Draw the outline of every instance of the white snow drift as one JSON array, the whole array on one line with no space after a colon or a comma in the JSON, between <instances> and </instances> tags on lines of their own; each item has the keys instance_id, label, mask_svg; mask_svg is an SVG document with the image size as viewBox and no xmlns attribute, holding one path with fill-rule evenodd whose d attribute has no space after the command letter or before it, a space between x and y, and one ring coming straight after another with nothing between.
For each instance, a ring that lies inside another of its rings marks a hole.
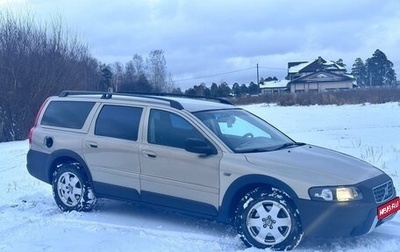
<instances>
[{"instance_id":1,"label":"white snow drift","mask_svg":"<svg viewBox=\"0 0 400 252\"><path fill-rule=\"evenodd\" d=\"M259 251L253 248L245 248L233 229L229 226L212 221L200 219L164 210L155 209L144 205L101 199L95 211L87 213L78 212L62 213L54 202L50 186L31 177L26 169L26 155L28 148L28 141L20 141L0 144L0 251L156 251L177 251L181 252L212 251ZM269 104L260 104L243 107L267 120L295 140L323 146L347 153L367 161L388 173L393 179L399 195L400 189L400 103L389 103L378 105L356 105L334 106L281 107ZM376 229L373 233L359 237L327 239L304 239L296 251L351 251L355 252L376 251L400 251L400 213L393 220Z\"/></svg>"}]
</instances>

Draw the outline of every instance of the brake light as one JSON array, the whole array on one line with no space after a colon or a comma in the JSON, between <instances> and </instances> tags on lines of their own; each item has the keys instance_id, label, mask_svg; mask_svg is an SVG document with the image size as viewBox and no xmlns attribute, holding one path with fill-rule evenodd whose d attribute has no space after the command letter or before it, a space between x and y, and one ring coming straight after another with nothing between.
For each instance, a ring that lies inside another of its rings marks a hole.
<instances>
[{"instance_id":1,"label":"brake light","mask_svg":"<svg viewBox=\"0 0 400 252\"><path fill-rule=\"evenodd\" d=\"M32 138L34 127L32 127L29 132L28 138L29 140L29 144L33 143L32 142Z\"/></svg>"},{"instance_id":2,"label":"brake light","mask_svg":"<svg viewBox=\"0 0 400 252\"><path fill-rule=\"evenodd\" d=\"M36 127L38 123L39 117L44 107L44 106L47 102L49 98L47 98L42 104L40 107L38 112L35 118L34 124L33 125L29 132L28 138L29 140L29 144L33 143L32 142L32 138L33 132Z\"/></svg>"}]
</instances>

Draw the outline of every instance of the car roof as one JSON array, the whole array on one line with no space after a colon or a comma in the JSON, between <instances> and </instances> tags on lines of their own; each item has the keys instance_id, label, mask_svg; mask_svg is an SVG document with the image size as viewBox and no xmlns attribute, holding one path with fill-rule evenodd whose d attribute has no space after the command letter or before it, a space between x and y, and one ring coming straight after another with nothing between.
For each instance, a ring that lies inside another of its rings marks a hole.
<instances>
[{"instance_id":1,"label":"car roof","mask_svg":"<svg viewBox=\"0 0 400 252\"><path fill-rule=\"evenodd\" d=\"M181 104L184 108L184 109L189 111L190 112L195 112L209 110L227 109L238 108L232 104L221 103L214 100L210 100L206 98L205 99L195 98L187 98L175 97L171 97L171 99L173 99Z\"/></svg>"},{"instance_id":2,"label":"car roof","mask_svg":"<svg viewBox=\"0 0 400 252\"><path fill-rule=\"evenodd\" d=\"M117 93L93 91L64 90L60 93L58 97L64 97L87 98L91 100L98 99L104 99L112 101L122 101L143 103L152 104L160 104L172 107L181 110L183 109L193 113L194 112L209 110L227 109L238 108L226 99L200 96L191 96L178 94L158 93Z\"/></svg>"}]
</instances>

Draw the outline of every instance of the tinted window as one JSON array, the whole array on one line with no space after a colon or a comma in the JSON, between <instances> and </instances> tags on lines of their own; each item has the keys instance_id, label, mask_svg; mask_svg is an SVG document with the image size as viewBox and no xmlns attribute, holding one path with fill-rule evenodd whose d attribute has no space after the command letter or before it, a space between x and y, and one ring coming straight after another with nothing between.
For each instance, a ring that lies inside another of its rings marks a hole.
<instances>
[{"instance_id":1,"label":"tinted window","mask_svg":"<svg viewBox=\"0 0 400 252\"><path fill-rule=\"evenodd\" d=\"M107 105L102 108L96 121L95 134L98 135L129 140L136 141L138 137L138 131L142 108L138 108L122 106L115 106Z\"/></svg>"},{"instance_id":2,"label":"tinted window","mask_svg":"<svg viewBox=\"0 0 400 252\"><path fill-rule=\"evenodd\" d=\"M165 111L152 109L150 113L149 123L148 128L148 142L154 144L163 145L180 148L185 148L185 143L186 139L190 138L194 138L201 139L205 140L204 136L191 124L187 121L181 117L175 114Z\"/></svg>"},{"instance_id":3,"label":"tinted window","mask_svg":"<svg viewBox=\"0 0 400 252\"><path fill-rule=\"evenodd\" d=\"M81 102L73 101L75 102L67 101L52 101L48 106L43 116L41 123L43 125L61 127L75 129L81 129L85 122L88 115L93 107L95 103L93 102Z\"/></svg>"}]
</instances>

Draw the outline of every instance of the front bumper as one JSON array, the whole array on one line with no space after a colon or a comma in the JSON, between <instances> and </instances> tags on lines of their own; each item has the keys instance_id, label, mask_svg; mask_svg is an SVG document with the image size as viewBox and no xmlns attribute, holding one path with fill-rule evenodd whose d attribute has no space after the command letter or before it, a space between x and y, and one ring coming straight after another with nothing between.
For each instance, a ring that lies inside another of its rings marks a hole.
<instances>
[{"instance_id":1,"label":"front bumper","mask_svg":"<svg viewBox=\"0 0 400 252\"><path fill-rule=\"evenodd\" d=\"M295 202L298 208L305 235L310 236L324 237L347 236L352 236L365 234L371 232L378 226L390 219L393 215L378 221L377 214L377 210L378 204L370 204L349 202L343 203L338 203L320 202L308 200L297 200Z\"/></svg>"},{"instance_id":2,"label":"front bumper","mask_svg":"<svg viewBox=\"0 0 400 252\"><path fill-rule=\"evenodd\" d=\"M333 202L321 201L298 199L294 200L299 212L305 235L309 236L320 237L353 236L365 234L373 231L378 226L392 218L394 214L388 216L382 220L378 220L378 207L388 202L396 197L396 192L394 188L392 196L384 201L377 203L373 194L373 190L376 186L391 180L390 177L385 174L356 185L363 192L364 200L344 202Z\"/></svg>"}]
</instances>

